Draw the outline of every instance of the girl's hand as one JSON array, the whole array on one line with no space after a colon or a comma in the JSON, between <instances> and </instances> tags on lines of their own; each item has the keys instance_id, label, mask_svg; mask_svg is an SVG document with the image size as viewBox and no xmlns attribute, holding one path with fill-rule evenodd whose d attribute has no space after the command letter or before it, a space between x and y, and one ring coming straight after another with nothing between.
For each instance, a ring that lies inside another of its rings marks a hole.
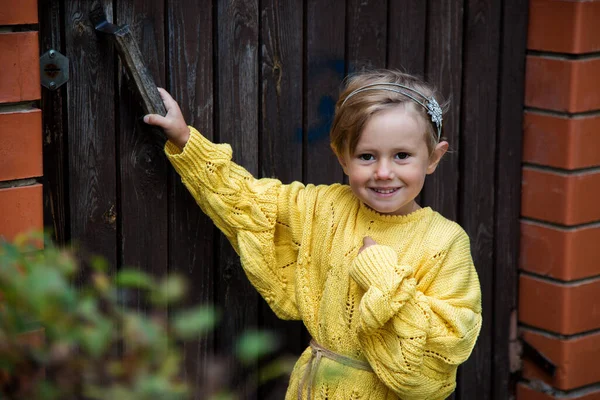
<instances>
[{"instance_id":1,"label":"girl's hand","mask_svg":"<svg viewBox=\"0 0 600 400\"><path fill-rule=\"evenodd\" d=\"M164 117L156 114L151 114L145 115L143 119L145 123L162 128L169 140L181 149L182 151L189 138L190 134L189 129L184 119L178 104L167 91L159 87L158 89L168 114Z\"/></svg>"},{"instance_id":2,"label":"girl's hand","mask_svg":"<svg viewBox=\"0 0 600 400\"><path fill-rule=\"evenodd\" d=\"M358 254L359 254L363 251L369 247L378 244L370 237L366 236L363 240L363 246L359 249Z\"/></svg>"}]
</instances>

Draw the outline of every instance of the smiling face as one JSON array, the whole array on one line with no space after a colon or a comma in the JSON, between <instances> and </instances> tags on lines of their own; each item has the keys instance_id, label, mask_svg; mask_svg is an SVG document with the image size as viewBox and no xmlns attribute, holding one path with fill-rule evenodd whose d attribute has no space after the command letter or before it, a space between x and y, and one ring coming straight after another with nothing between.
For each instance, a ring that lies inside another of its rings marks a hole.
<instances>
[{"instance_id":1,"label":"smiling face","mask_svg":"<svg viewBox=\"0 0 600 400\"><path fill-rule=\"evenodd\" d=\"M350 187L355 195L370 208L382 214L405 215L420 208L415 199L422 189L427 174L433 173L443 155L447 150L449 144L445 141L438 143L431 154L427 147L425 121L405 103L378 112L371 116L365 125L353 155L348 151L339 160L349 180Z\"/></svg>"}]
</instances>

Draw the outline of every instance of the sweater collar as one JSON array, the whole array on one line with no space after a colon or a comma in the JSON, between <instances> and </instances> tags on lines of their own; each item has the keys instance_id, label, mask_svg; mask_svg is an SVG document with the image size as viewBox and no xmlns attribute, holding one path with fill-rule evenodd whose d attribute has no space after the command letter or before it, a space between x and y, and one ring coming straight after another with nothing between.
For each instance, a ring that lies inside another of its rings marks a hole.
<instances>
[{"instance_id":1,"label":"sweater collar","mask_svg":"<svg viewBox=\"0 0 600 400\"><path fill-rule=\"evenodd\" d=\"M432 214L433 210L429 207L425 207L405 215L392 215L382 214L372 209L363 203L359 201L360 205L360 212L366 219L392 223L407 223L419 220L428 216Z\"/></svg>"}]
</instances>

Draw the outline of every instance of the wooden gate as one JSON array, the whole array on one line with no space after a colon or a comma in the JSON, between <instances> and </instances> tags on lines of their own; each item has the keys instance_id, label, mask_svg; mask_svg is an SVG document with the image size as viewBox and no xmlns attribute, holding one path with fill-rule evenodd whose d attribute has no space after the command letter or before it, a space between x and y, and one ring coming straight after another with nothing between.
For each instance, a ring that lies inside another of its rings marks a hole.
<instances>
[{"instance_id":1,"label":"wooden gate","mask_svg":"<svg viewBox=\"0 0 600 400\"><path fill-rule=\"evenodd\" d=\"M527 1L507 0L125 0L101 1L113 23L130 25L158 85L167 88L180 103L187 121L214 141L231 143L235 159L255 175L317 183L340 182L344 177L328 145L328 132L341 81L350 72L365 67L403 68L435 82L452 102L445 124L452 150L426 185L421 201L460 223L471 237L473 254L483 289L484 323L474 355L459 371L457 399L508 399L510 391L509 348L511 316L515 308L520 188L520 154ZM300 324L278 321L248 283L231 248L193 202L161 151L144 131L141 108L132 95L109 40L98 36L89 22L90 0L40 0L41 53L55 48L70 58L70 82L58 91L44 93L45 223L53 226L58 242L75 241L108 259L115 268L128 264L156 274L183 273L192 281L192 302L214 302L225 315L213 339L186 345L186 373L196 381L206 372L205 362L215 349L228 349L241 331L249 327L273 328L282 333L286 350L298 354L309 341Z\"/></svg>"}]
</instances>

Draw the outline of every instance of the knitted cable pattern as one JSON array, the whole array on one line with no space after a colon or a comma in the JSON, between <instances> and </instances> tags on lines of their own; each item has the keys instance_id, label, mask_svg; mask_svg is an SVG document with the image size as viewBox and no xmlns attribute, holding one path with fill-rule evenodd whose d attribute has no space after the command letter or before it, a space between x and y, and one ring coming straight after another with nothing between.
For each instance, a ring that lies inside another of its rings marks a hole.
<instances>
[{"instance_id":1,"label":"knitted cable pattern","mask_svg":"<svg viewBox=\"0 0 600 400\"><path fill-rule=\"evenodd\" d=\"M426 207L405 216L381 215L358 201L346 185L312 186L296 182L286 185L275 179L256 179L243 168L231 161L231 147L225 144L213 144L191 127L191 137L182 152L169 141L164 148L168 158L199 205L225 235L239 255L246 275L276 314L282 319L302 319L314 340L333 352L370 363L374 372L357 369L323 358L312 382L312 399L390 399L419 400L444 399L455 389L457 367L469 357L481 328L481 296L478 278L471 257L469 239L460 226ZM308 346L294 367L285 399L296 399L299 385L312 354ZM377 243L358 254L364 236L371 236Z\"/></svg>"}]
</instances>

